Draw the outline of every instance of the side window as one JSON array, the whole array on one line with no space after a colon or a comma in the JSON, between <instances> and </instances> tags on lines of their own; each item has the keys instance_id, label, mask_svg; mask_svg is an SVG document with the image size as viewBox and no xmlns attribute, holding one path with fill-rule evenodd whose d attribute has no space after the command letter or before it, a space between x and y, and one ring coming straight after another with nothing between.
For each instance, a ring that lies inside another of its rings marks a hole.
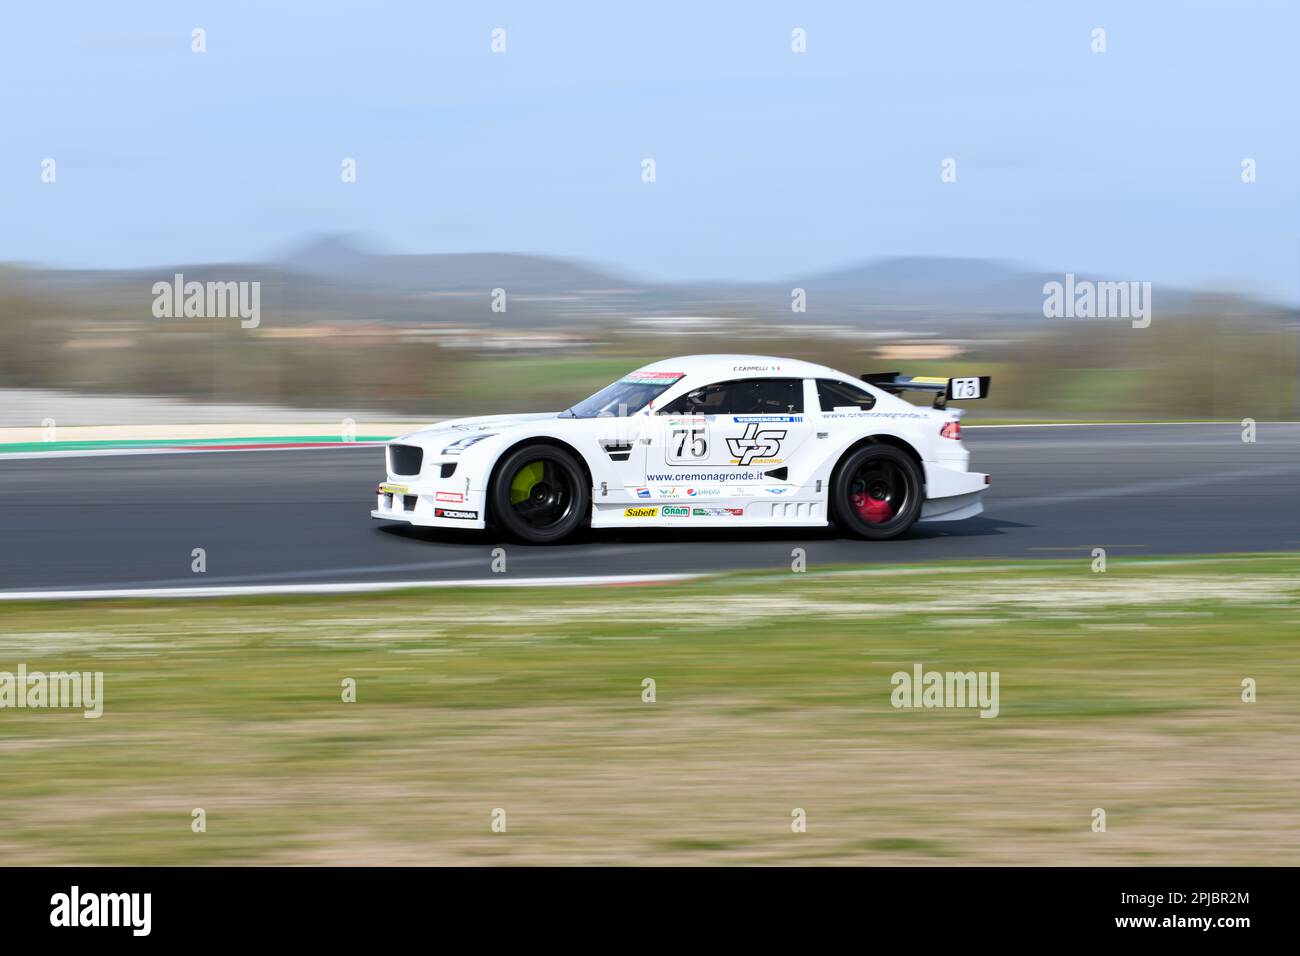
<instances>
[{"instance_id":1,"label":"side window","mask_svg":"<svg viewBox=\"0 0 1300 956\"><path fill-rule=\"evenodd\" d=\"M864 389L844 382L833 380L817 380L816 383L821 411L828 412L838 409L870 410L875 405L875 397Z\"/></svg>"},{"instance_id":2,"label":"side window","mask_svg":"<svg viewBox=\"0 0 1300 956\"><path fill-rule=\"evenodd\" d=\"M679 415L789 414L803 412L803 380L784 379L753 379L722 382L694 389L659 410L658 414Z\"/></svg>"}]
</instances>

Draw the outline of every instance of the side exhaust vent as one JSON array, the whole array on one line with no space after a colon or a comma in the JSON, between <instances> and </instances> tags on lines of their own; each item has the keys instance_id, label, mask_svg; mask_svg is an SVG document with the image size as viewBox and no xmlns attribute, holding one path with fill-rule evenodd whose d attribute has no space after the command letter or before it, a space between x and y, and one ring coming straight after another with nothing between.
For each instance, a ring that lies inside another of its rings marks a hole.
<instances>
[{"instance_id":1,"label":"side exhaust vent","mask_svg":"<svg viewBox=\"0 0 1300 956\"><path fill-rule=\"evenodd\" d=\"M630 442L603 440L599 443L611 460L615 462L624 462L629 460L631 450L632 446Z\"/></svg>"}]
</instances>

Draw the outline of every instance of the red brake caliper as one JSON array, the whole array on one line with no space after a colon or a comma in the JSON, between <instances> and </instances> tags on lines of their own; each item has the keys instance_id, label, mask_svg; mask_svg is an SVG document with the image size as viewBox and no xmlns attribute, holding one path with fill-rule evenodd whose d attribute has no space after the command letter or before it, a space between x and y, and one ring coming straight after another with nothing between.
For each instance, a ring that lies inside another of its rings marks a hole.
<instances>
[{"instance_id":1,"label":"red brake caliper","mask_svg":"<svg viewBox=\"0 0 1300 956\"><path fill-rule=\"evenodd\" d=\"M894 508L886 501L872 498L865 493L851 495L852 505L860 516L871 523L885 523L894 516Z\"/></svg>"}]
</instances>

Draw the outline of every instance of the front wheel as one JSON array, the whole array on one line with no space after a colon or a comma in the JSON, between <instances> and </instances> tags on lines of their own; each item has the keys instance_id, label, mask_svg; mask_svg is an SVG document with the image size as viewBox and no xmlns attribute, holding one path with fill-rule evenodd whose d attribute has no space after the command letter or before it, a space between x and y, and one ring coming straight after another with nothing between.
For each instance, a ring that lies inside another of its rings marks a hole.
<instances>
[{"instance_id":1,"label":"front wheel","mask_svg":"<svg viewBox=\"0 0 1300 956\"><path fill-rule=\"evenodd\" d=\"M590 511L590 491L580 464L571 454L555 446L537 444L521 447L507 454L498 467L489 494L491 518L514 538L531 543L550 543L566 537L581 525Z\"/></svg>"},{"instance_id":2,"label":"front wheel","mask_svg":"<svg viewBox=\"0 0 1300 956\"><path fill-rule=\"evenodd\" d=\"M892 445L872 444L859 449L848 456L841 464L830 491L831 516L843 530L863 538L881 540L898 537L909 529L919 516L923 499L923 484L919 467L909 455Z\"/></svg>"}]
</instances>

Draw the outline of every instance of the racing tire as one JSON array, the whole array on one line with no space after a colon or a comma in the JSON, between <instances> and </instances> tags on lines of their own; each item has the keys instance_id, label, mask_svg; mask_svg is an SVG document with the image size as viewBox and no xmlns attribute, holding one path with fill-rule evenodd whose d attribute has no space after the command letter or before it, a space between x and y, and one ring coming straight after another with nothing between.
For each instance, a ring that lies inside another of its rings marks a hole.
<instances>
[{"instance_id":1,"label":"racing tire","mask_svg":"<svg viewBox=\"0 0 1300 956\"><path fill-rule=\"evenodd\" d=\"M921 468L907 453L891 445L869 444L853 452L841 461L830 489L830 508L832 518L841 529L853 535L870 540L888 540L904 534L919 518L924 496Z\"/></svg>"},{"instance_id":2,"label":"racing tire","mask_svg":"<svg viewBox=\"0 0 1300 956\"><path fill-rule=\"evenodd\" d=\"M590 490L583 468L573 455L561 448L545 444L531 444L514 449L503 458L494 472L493 483L488 492L489 518L514 539L527 543L541 544L559 541L578 529L589 517L591 505Z\"/></svg>"}]
</instances>

